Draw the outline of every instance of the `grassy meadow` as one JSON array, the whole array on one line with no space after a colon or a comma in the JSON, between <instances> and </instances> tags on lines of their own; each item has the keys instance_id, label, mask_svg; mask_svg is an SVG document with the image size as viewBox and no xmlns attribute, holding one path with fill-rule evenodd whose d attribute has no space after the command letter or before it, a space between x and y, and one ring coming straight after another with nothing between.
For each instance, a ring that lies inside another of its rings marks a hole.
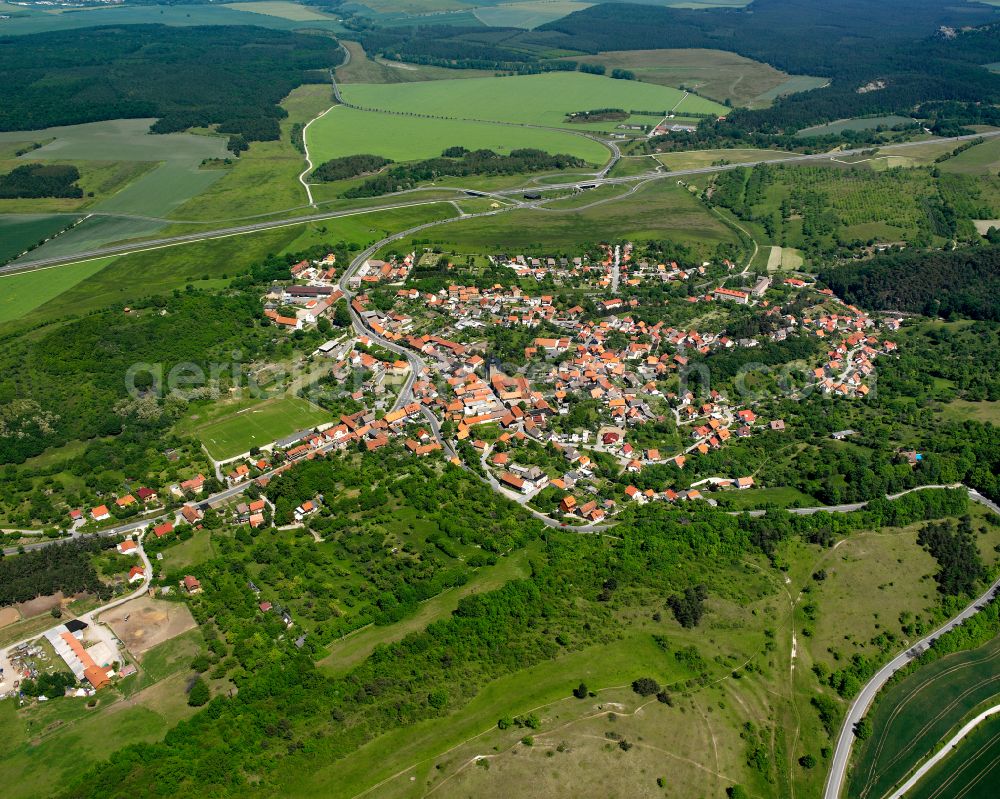
<instances>
[{"instance_id":1,"label":"grassy meadow","mask_svg":"<svg viewBox=\"0 0 1000 799\"><path fill-rule=\"evenodd\" d=\"M360 43L346 40L340 43L351 53L350 62L336 69L336 78L339 84L362 83L370 84L387 83L406 83L416 81L451 79L463 79L494 76L493 72L484 70L464 69L449 69L435 66L386 61L381 59L369 58Z\"/></svg>"},{"instance_id":2,"label":"grassy meadow","mask_svg":"<svg viewBox=\"0 0 1000 799\"><path fill-rule=\"evenodd\" d=\"M310 127L307 136L314 163L318 164L330 159L358 153L370 153L402 161L438 157L446 147L460 145L472 149L488 148L502 154L521 148L537 148L552 153L568 153L597 166L606 162L609 156L607 148L590 139L561 132L482 122L423 118L338 107ZM425 84L406 84L407 90ZM427 85L435 85L446 81L435 81Z\"/></svg>"},{"instance_id":3,"label":"grassy meadow","mask_svg":"<svg viewBox=\"0 0 1000 799\"><path fill-rule=\"evenodd\" d=\"M221 287L238 272L262 260L270 253L296 252L312 245L343 240L362 248L392 232L429 221L456 217L458 211L448 203L430 203L424 205L376 211L316 222L290 224L284 227L117 256L101 269L38 306L32 317L32 322L51 322L118 303L126 304L141 298L190 285L201 288ZM19 322L4 323L0 319L0 332L6 332ZM73 265L66 264L45 272L50 275ZM19 292L20 301L26 301L27 292ZM137 274L142 274L142 280L134 279Z\"/></svg>"},{"instance_id":4,"label":"grassy meadow","mask_svg":"<svg viewBox=\"0 0 1000 799\"><path fill-rule=\"evenodd\" d=\"M911 124L915 121L911 118L895 115L874 117L867 117L852 119L846 119L806 128L797 132L796 136L802 138L835 134L848 130L867 130L882 127L892 127L898 125Z\"/></svg>"},{"instance_id":5,"label":"grassy meadow","mask_svg":"<svg viewBox=\"0 0 1000 799\"><path fill-rule=\"evenodd\" d=\"M608 51L593 55L575 56L571 60L587 63L604 65L609 70L620 68L632 70L640 81L665 86L691 89L703 96L719 102L729 99L734 105L755 108L767 106L779 96L818 87L825 84L826 79L803 76L791 76L769 65L733 53L720 50L691 48L624 51ZM686 110L696 110L683 105Z\"/></svg>"},{"instance_id":6,"label":"grassy meadow","mask_svg":"<svg viewBox=\"0 0 1000 799\"><path fill-rule=\"evenodd\" d=\"M657 112L671 110L680 113L726 114L725 106L671 87L575 72L552 72L537 75L450 81L437 81L408 85L354 85L345 87L343 93L346 100L363 108L386 110L439 117L510 122L576 129L614 129L619 121L577 125L564 121L567 114L591 109L616 108Z\"/></svg>"},{"instance_id":7,"label":"grassy meadow","mask_svg":"<svg viewBox=\"0 0 1000 799\"><path fill-rule=\"evenodd\" d=\"M18 319L28 314L41 305L95 274L108 265L114 257L79 262L71 265L0 276L0 323Z\"/></svg>"},{"instance_id":8,"label":"grassy meadow","mask_svg":"<svg viewBox=\"0 0 1000 799\"><path fill-rule=\"evenodd\" d=\"M496 251L575 251L581 242L590 241L596 237L609 238L654 239L666 236L690 245L708 255L719 243L735 241L733 233L704 208L699 201L683 188L660 180L645 186L624 199L611 201L589 208L544 212L517 210L495 216L459 221L438 230L420 231L418 237L444 249L473 254Z\"/></svg>"}]
</instances>

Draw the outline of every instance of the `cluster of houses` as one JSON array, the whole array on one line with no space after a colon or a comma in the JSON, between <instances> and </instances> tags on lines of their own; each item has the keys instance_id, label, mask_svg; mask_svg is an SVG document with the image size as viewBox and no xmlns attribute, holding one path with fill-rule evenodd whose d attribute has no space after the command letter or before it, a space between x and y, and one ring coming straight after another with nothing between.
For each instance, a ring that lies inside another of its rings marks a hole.
<instances>
[{"instance_id":1,"label":"cluster of houses","mask_svg":"<svg viewBox=\"0 0 1000 799\"><path fill-rule=\"evenodd\" d=\"M334 254L328 254L325 258L315 261L302 261L290 267L290 277L293 282L289 284L275 284L264 298L264 314L275 326L289 330L299 330L316 324L322 317L331 313L336 302L344 296L334 283L336 272L334 266L336 259Z\"/></svg>"},{"instance_id":2,"label":"cluster of houses","mask_svg":"<svg viewBox=\"0 0 1000 799\"><path fill-rule=\"evenodd\" d=\"M415 254L411 253L398 262L394 259L388 262L372 258L367 259L351 277L348 284L352 290L357 289L364 283L396 283L404 281L409 275L415 262Z\"/></svg>"}]
</instances>

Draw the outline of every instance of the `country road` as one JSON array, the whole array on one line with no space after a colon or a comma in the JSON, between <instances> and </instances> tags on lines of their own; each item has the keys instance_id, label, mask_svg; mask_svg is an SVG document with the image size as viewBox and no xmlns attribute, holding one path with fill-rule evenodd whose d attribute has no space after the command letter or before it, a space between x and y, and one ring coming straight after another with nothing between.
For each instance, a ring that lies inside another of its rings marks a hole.
<instances>
[{"instance_id":1,"label":"country road","mask_svg":"<svg viewBox=\"0 0 1000 799\"><path fill-rule=\"evenodd\" d=\"M824 799L839 799L843 790L854 738L853 726L863 718L879 691L894 674L924 652L942 634L952 629L977 613L993 596L1000 588L1000 578L980 596L954 617L932 633L906 649L881 668L863 688L851 704L840 731L824 790ZM1000 507L983 496L973 489L969 489L970 499L984 505L995 513L1000 514Z\"/></svg>"}]
</instances>

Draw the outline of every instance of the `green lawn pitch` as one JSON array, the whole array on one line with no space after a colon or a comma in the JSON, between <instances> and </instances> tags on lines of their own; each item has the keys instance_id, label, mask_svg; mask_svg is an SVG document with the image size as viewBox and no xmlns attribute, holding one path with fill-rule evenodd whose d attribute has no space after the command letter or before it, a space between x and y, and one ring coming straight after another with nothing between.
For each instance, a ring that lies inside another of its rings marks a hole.
<instances>
[{"instance_id":1,"label":"green lawn pitch","mask_svg":"<svg viewBox=\"0 0 1000 799\"><path fill-rule=\"evenodd\" d=\"M218 460L229 458L247 451L254 446L264 446L293 433L330 421L329 415L304 400L294 397L284 397L261 403L239 411L197 429L197 434L212 457Z\"/></svg>"}]
</instances>

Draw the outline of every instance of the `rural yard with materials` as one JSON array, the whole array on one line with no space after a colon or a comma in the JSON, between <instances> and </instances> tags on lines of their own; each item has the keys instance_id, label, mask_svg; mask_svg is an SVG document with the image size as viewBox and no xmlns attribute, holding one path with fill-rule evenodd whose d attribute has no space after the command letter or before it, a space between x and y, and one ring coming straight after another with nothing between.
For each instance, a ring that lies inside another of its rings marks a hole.
<instances>
[{"instance_id":1,"label":"rural yard with materials","mask_svg":"<svg viewBox=\"0 0 1000 799\"><path fill-rule=\"evenodd\" d=\"M128 651L139 658L149 650L195 627L196 623L185 605L163 600L157 600L146 597L141 597L119 606L101 617L102 622L108 624L122 642Z\"/></svg>"}]
</instances>

